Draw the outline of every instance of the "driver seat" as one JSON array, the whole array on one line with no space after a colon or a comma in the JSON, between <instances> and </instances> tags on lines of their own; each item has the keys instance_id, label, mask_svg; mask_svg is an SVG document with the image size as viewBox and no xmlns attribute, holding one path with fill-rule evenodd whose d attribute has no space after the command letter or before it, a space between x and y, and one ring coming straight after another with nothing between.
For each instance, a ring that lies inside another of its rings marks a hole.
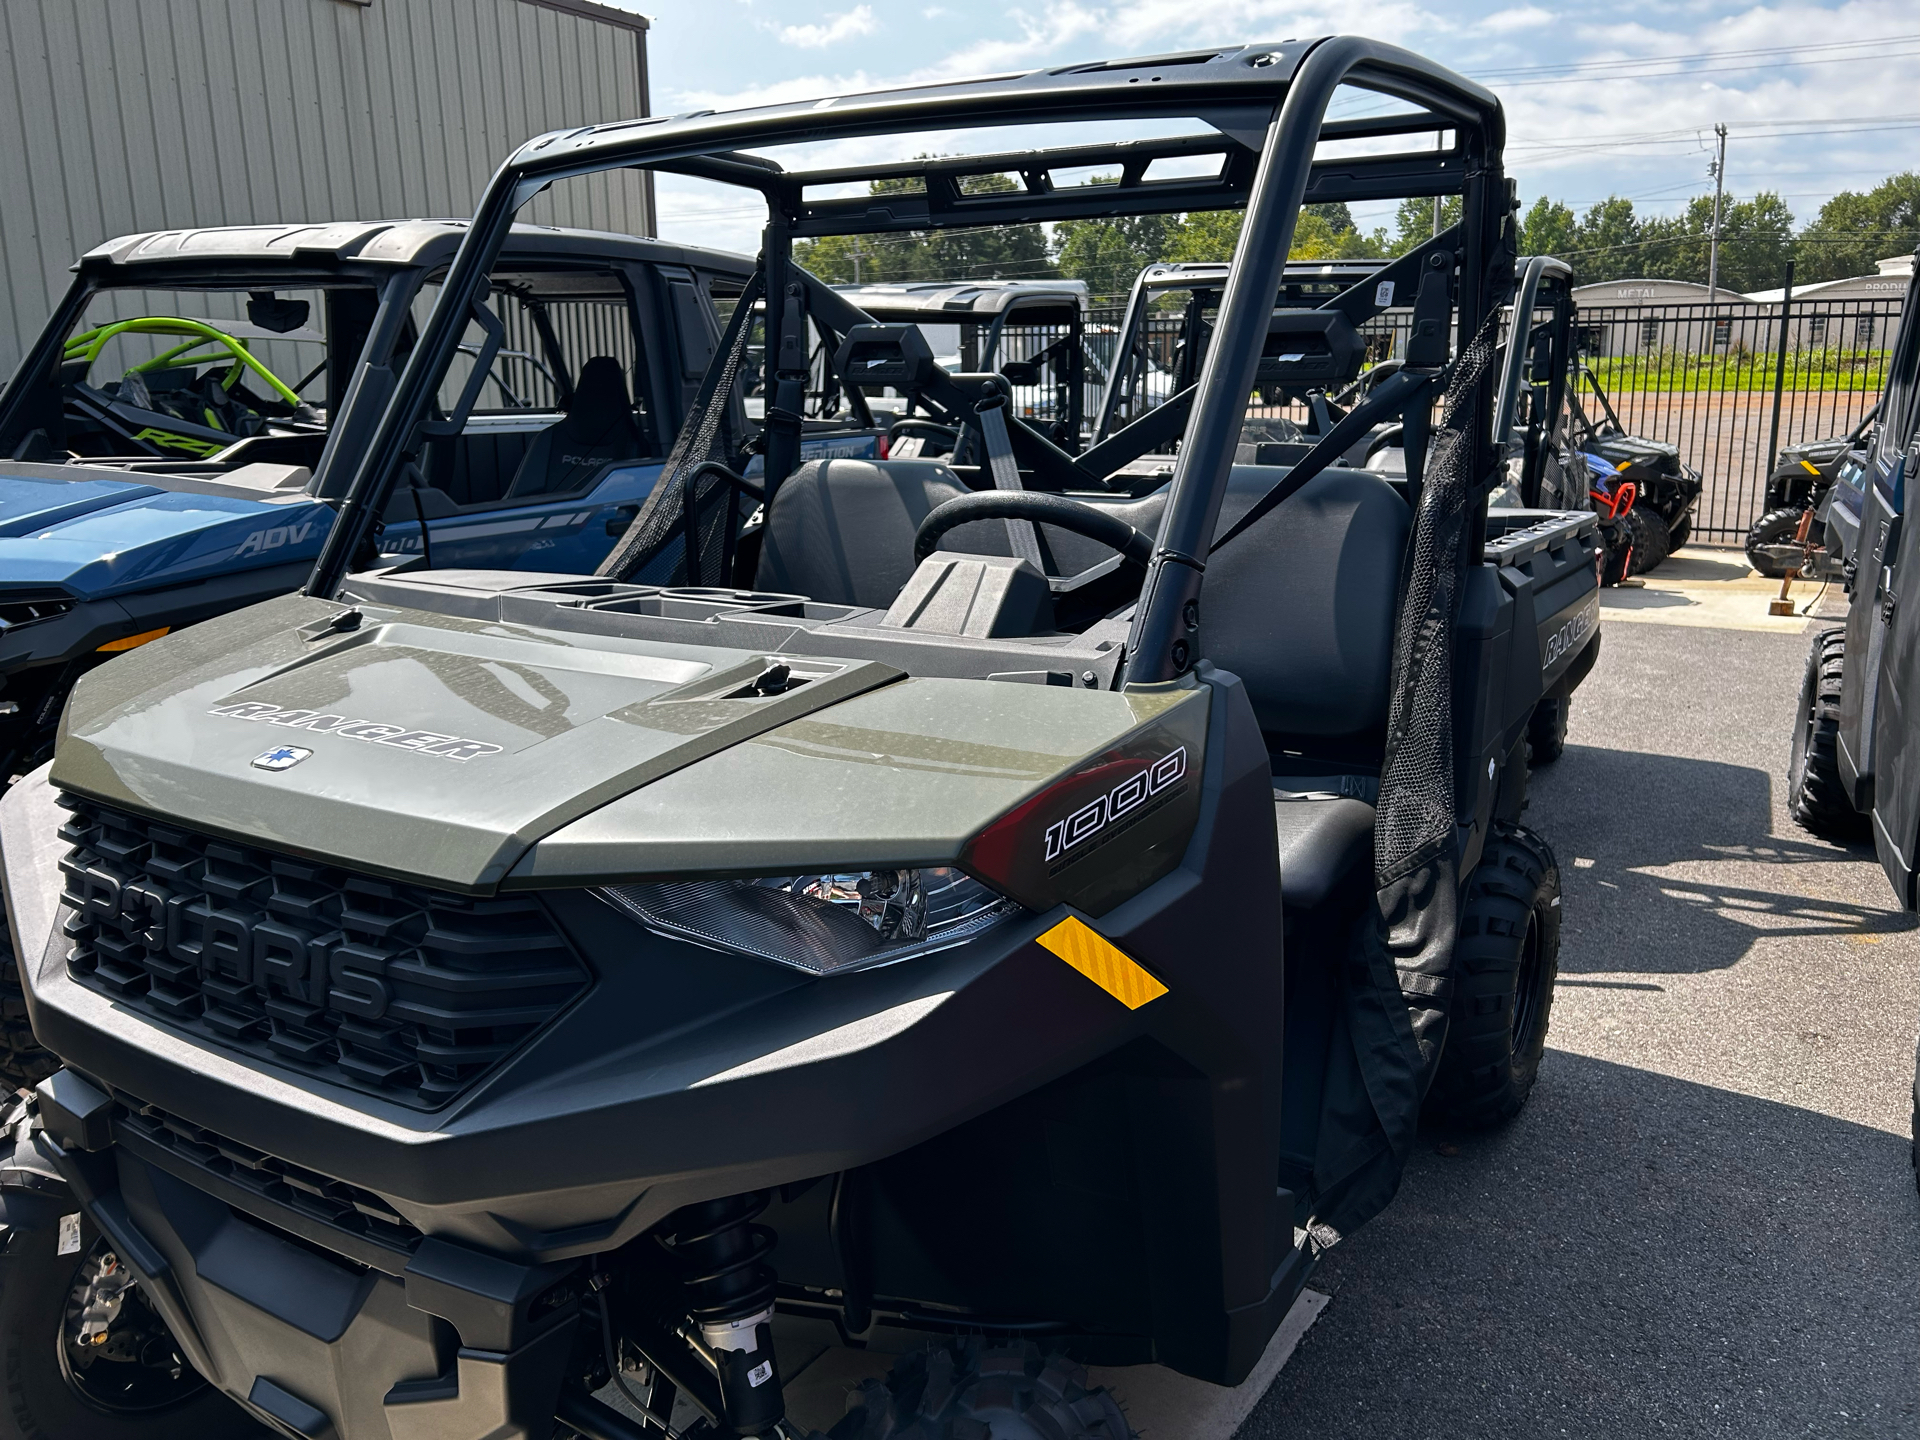
<instances>
[{"instance_id":1,"label":"driver seat","mask_svg":"<svg viewBox=\"0 0 1920 1440\"><path fill-rule=\"evenodd\" d=\"M945 463L927 460L874 461L838 458L804 463L779 486L766 516L755 585L759 591L802 595L822 603L881 609L889 606L914 573L913 544L918 525L934 508L969 491Z\"/></svg>"}]
</instances>

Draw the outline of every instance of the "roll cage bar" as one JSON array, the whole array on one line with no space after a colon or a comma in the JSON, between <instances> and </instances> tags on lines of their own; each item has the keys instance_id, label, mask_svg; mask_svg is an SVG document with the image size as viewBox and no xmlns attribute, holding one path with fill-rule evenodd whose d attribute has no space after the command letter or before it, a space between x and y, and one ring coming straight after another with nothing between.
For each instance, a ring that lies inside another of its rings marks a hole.
<instances>
[{"instance_id":1,"label":"roll cage bar","mask_svg":"<svg viewBox=\"0 0 1920 1440\"><path fill-rule=\"evenodd\" d=\"M1463 198L1452 309L1463 344L1512 284L1512 197L1501 167L1505 120L1498 100L1484 88L1408 50L1361 37L1340 36L1075 65L1012 75L724 112L633 120L549 134L524 145L492 178L374 438L356 464L347 498L306 587L306 594L333 597L374 524L386 489L417 442L435 387L482 296L489 268L521 206L558 179L633 167L702 177L758 190L770 208L761 257L771 366L789 349L805 360L805 331L787 346L783 329L831 291L803 283L790 258L794 237L1089 219L1206 209L1243 209L1247 213L1172 477L1164 518L1128 637L1126 685L1172 682L1192 667L1207 554L1298 213L1303 204L1457 194ZM1200 119L1217 135L794 172L741 146L810 143L932 129L1168 118ZM765 455L768 498L798 461L799 418L776 420L771 402ZM1328 122L1327 109L1342 84L1378 92L1411 106L1406 113ZM1320 143L1437 134L1438 149L1315 159ZM1154 160L1214 153L1224 157L1216 175L1152 179ZM831 198L809 190L917 176L920 192ZM1472 426L1474 475L1491 472L1490 400L1482 388ZM1053 169L1114 166L1122 178L1114 185L1055 185ZM967 174L1018 174L1019 189L967 193Z\"/></svg>"},{"instance_id":2,"label":"roll cage bar","mask_svg":"<svg viewBox=\"0 0 1920 1440\"><path fill-rule=\"evenodd\" d=\"M1198 308L1223 290L1232 267L1224 261L1148 265L1134 280L1091 437L1097 444L1113 434L1120 407L1132 392L1143 356L1140 346L1140 335L1152 297L1178 291L1190 292L1188 324L1197 328ZM1307 294L1307 290L1330 291L1335 299L1364 282L1378 283L1389 271L1376 260L1342 260L1338 261L1289 261L1275 307L1315 308L1327 301L1326 293ZM1182 372L1175 375L1181 389L1191 385L1197 376ZM1365 317L1357 305L1350 317L1357 323ZM1436 246L1446 237L1436 237ZM1386 307L1374 306L1375 313Z\"/></svg>"},{"instance_id":3,"label":"roll cage bar","mask_svg":"<svg viewBox=\"0 0 1920 1440\"><path fill-rule=\"evenodd\" d=\"M1025 360L1031 365L1050 360L1057 364L1057 384L1067 390L1067 406L1061 420L1075 450L1085 417L1084 388L1089 361L1095 361L1085 346L1091 299L1085 282L1005 282L985 281L967 298L974 303L934 303L938 294L969 290L968 286L925 281L891 295L880 286L835 286L836 292L876 321L949 326L977 332L973 343L981 370L1000 371L999 350L1008 326L1015 324L1061 326L1067 334ZM1018 287L996 293L986 287L1008 284ZM983 298L995 302L989 305L978 304Z\"/></svg>"}]
</instances>

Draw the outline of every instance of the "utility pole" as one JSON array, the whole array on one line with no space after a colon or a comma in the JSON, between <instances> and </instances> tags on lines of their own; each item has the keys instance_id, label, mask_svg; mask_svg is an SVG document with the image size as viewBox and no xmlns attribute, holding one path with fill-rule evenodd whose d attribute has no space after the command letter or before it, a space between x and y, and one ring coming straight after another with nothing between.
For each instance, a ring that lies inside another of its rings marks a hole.
<instances>
[{"instance_id":1,"label":"utility pole","mask_svg":"<svg viewBox=\"0 0 1920 1440\"><path fill-rule=\"evenodd\" d=\"M1717 277L1722 218L1722 200L1724 189L1725 158L1728 129L1724 123L1716 123L1717 149L1716 157L1710 167L1716 183L1710 239L1709 305L1717 304Z\"/></svg>"}]
</instances>

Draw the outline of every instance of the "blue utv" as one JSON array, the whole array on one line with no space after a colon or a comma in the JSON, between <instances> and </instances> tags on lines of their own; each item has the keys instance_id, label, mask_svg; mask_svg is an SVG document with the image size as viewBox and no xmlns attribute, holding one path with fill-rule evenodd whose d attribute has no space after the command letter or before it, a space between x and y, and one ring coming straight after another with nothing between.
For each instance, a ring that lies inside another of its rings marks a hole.
<instances>
[{"instance_id":1,"label":"blue utv","mask_svg":"<svg viewBox=\"0 0 1920 1440\"><path fill-rule=\"evenodd\" d=\"M411 221L165 231L111 240L80 259L74 281L0 398L0 786L46 759L71 685L92 666L179 628L298 588L320 550L353 467L409 353L466 227L459 221ZM425 566L592 572L651 490L720 335L720 321L752 277L751 259L612 234L516 225L438 398L438 415L372 541L376 552ZM806 423L808 457L875 454L870 415Z\"/></svg>"}]
</instances>

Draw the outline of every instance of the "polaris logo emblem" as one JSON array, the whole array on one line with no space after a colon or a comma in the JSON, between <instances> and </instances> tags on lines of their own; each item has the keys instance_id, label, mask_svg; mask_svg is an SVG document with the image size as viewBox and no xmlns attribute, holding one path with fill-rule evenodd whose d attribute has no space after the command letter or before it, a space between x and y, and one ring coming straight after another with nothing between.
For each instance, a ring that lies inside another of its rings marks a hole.
<instances>
[{"instance_id":1,"label":"polaris logo emblem","mask_svg":"<svg viewBox=\"0 0 1920 1440\"><path fill-rule=\"evenodd\" d=\"M251 762L254 767L273 772L284 771L311 757L314 752L310 749L294 746L279 746L258 756Z\"/></svg>"},{"instance_id":2,"label":"polaris logo emblem","mask_svg":"<svg viewBox=\"0 0 1920 1440\"><path fill-rule=\"evenodd\" d=\"M391 746L458 762L504 750L500 745L455 736L304 709L288 709L264 702L250 702L214 707L208 714L336 735L367 743ZM262 764L269 757L283 752L277 749L253 762L262 768L284 769L313 752L301 750L297 757L275 767ZM300 750L289 745L281 750Z\"/></svg>"},{"instance_id":3,"label":"polaris logo emblem","mask_svg":"<svg viewBox=\"0 0 1920 1440\"><path fill-rule=\"evenodd\" d=\"M1140 807L1149 799L1164 792L1184 777L1187 766L1187 750L1182 745L1048 828L1045 834L1045 860L1050 863Z\"/></svg>"}]
</instances>

